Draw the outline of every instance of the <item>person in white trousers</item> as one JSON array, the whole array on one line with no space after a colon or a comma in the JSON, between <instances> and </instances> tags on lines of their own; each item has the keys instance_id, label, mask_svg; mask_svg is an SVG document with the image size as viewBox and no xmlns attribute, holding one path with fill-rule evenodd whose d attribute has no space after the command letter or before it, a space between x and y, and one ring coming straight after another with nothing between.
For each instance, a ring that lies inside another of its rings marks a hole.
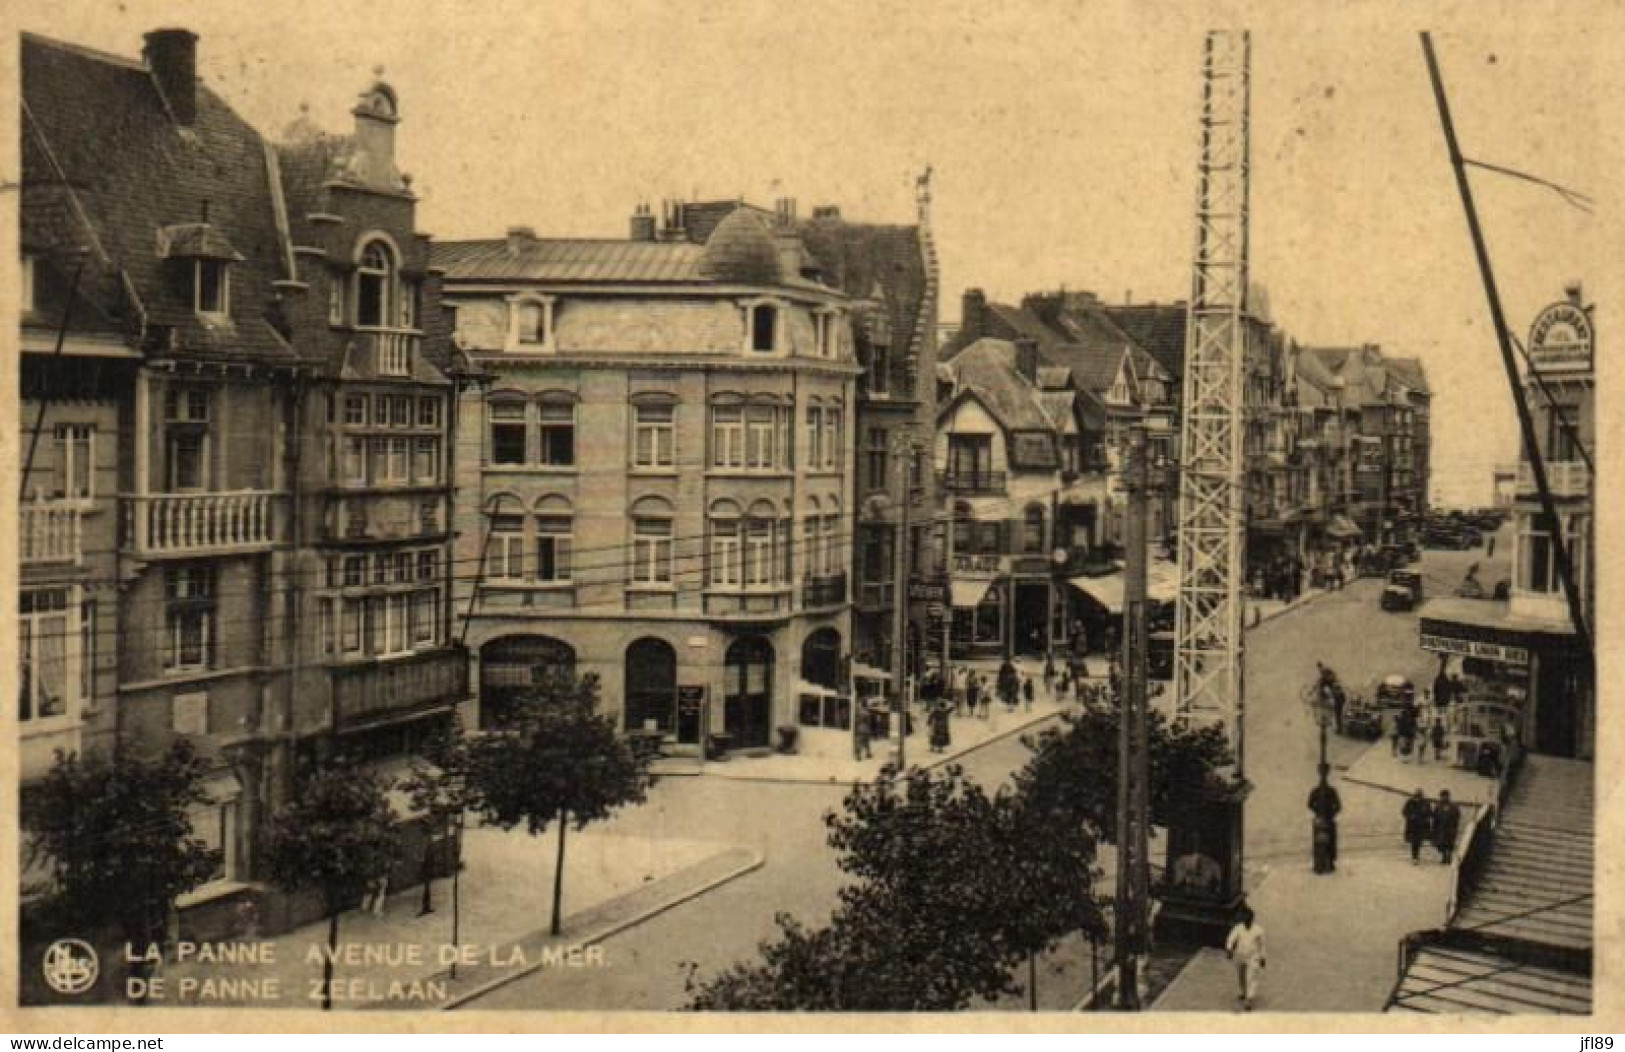
<instances>
[{"instance_id":1,"label":"person in white trousers","mask_svg":"<svg viewBox=\"0 0 1625 1052\"><path fill-rule=\"evenodd\" d=\"M1255 915L1251 909L1244 906L1240 911L1237 922L1229 933L1226 942L1226 950L1229 957L1236 965L1240 991L1237 999L1242 1001L1244 1010L1251 1011L1257 994L1260 971L1266 966L1265 935L1262 926L1255 923Z\"/></svg>"}]
</instances>

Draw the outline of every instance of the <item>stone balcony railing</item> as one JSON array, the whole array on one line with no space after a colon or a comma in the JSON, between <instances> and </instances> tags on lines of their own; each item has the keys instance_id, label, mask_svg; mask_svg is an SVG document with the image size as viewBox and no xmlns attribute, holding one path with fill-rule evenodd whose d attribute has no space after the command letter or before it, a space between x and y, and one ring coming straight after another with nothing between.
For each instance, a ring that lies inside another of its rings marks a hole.
<instances>
[{"instance_id":1,"label":"stone balcony railing","mask_svg":"<svg viewBox=\"0 0 1625 1052\"><path fill-rule=\"evenodd\" d=\"M81 508L76 502L39 498L32 501L23 501L20 506L19 543L21 564L25 566L60 564L76 565L81 561L83 521Z\"/></svg>"},{"instance_id":2,"label":"stone balcony railing","mask_svg":"<svg viewBox=\"0 0 1625 1052\"><path fill-rule=\"evenodd\" d=\"M1583 498L1589 496L1591 491L1591 475L1584 461L1549 461L1545 463L1547 482L1554 498ZM1538 491L1532 466L1527 462L1520 462L1517 466L1517 496L1522 497L1535 497Z\"/></svg>"},{"instance_id":3,"label":"stone balcony railing","mask_svg":"<svg viewBox=\"0 0 1625 1052\"><path fill-rule=\"evenodd\" d=\"M403 329L367 328L358 331L366 353L378 374L386 376L410 376L412 360L416 353L421 334L415 330Z\"/></svg>"},{"instance_id":4,"label":"stone balcony railing","mask_svg":"<svg viewBox=\"0 0 1625 1052\"><path fill-rule=\"evenodd\" d=\"M126 545L139 557L207 554L245 551L268 547L278 539L280 494L269 491L225 492L126 495L123 499L126 510Z\"/></svg>"}]
</instances>

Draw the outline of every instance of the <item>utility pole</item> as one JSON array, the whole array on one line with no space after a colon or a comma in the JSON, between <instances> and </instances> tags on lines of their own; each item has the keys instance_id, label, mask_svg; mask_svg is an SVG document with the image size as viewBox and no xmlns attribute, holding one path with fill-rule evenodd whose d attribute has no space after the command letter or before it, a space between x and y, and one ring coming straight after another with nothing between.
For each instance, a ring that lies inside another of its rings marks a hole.
<instances>
[{"instance_id":1,"label":"utility pole","mask_svg":"<svg viewBox=\"0 0 1625 1052\"><path fill-rule=\"evenodd\" d=\"M908 716L907 639L907 596L910 543L910 473L915 445L911 430L905 426L894 433L891 449L896 469L897 487L896 540L893 553L893 627L892 672L894 692L893 707L896 718L897 748L897 764L899 775L906 769L906 748Z\"/></svg>"},{"instance_id":2,"label":"utility pole","mask_svg":"<svg viewBox=\"0 0 1625 1052\"><path fill-rule=\"evenodd\" d=\"M1146 639L1147 533L1150 482L1146 430L1142 423L1129 428L1123 485L1126 492L1126 555L1122 643L1117 831L1117 868L1115 953L1118 970L1118 1006L1125 1010L1139 1010L1139 965L1148 948L1148 743Z\"/></svg>"},{"instance_id":3,"label":"utility pole","mask_svg":"<svg viewBox=\"0 0 1625 1052\"><path fill-rule=\"evenodd\" d=\"M1465 167L1467 162L1461 152L1440 71L1429 32L1419 34L1449 155L1464 210L1504 367L1518 417L1523 445L1526 451L1544 515L1551 523L1550 541L1578 643L1588 663L1594 661L1591 636L1564 532L1564 521L1558 514L1550 491L1545 465L1532 417L1514 359L1513 339L1507 324Z\"/></svg>"}]
</instances>

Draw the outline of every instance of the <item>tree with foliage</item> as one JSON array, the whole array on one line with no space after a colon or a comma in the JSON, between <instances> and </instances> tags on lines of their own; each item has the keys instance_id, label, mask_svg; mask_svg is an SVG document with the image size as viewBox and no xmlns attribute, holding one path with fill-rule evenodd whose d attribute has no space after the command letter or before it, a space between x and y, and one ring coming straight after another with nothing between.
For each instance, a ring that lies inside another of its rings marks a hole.
<instances>
[{"instance_id":1,"label":"tree with foliage","mask_svg":"<svg viewBox=\"0 0 1625 1052\"><path fill-rule=\"evenodd\" d=\"M210 879L222 857L194 835L189 811L210 802L202 783L208 767L188 741L178 739L160 756L151 760L127 753L111 758L59 753L24 815L34 855L47 860L53 876L52 912L83 930L113 928L130 944L141 947L162 941L176 898ZM145 961L132 966L132 975L145 971Z\"/></svg>"},{"instance_id":2,"label":"tree with foliage","mask_svg":"<svg viewBox=\"0 0 1625 1052\"><path fill-rule=\"evenodd\" d=\"M937 772L914 770L901 779L854 787L841 811L827 816L831 844L842 852L839 866L856 880L840 892L840 904L827 926L811 930L781 915L779 938L761 945L761 960L737 965L691 990L690 1008L745 1010L951 1011L1019 992L1011 969L1054 945L1064 935L1100 924L1089 890L1094 841L1081 832L1069 836L1043 831L1052 843L1035 841L1035 824L1022 799L1009 789L989 794L953 766Z\"/></svg>"},{"instance_id":3,"label":"tree with foliage","mask_svg":"<svg viewBox=\"0 0 1625 1052\"><path fill-rule=\"evenodd\" d=\"M274 883L288 892L314 890L319 894L328 923L328 951L323 960L323 1010L331 1009L334 954L338 944L341 914L356 904L388 875L399 854L399 835L386 796L387 787L377 776L345 758L338 758L305 774L296 787L291 801L266 824L262 857Z\"/></svg>"},{"instance_id":4,"label":"tree with foliage","mask_svg":"<svg viewBox=\"0 0 1625 1052\"><path fill-rule=\"evenodd\" d=\"M1063 715L1063 724L1025 742L1034 755L1015 777L1016 790L1027 799L1034 815L1051 815L1055 829L1077 822L1106 842L1116 842L1119 707ZM1148 714L1149 817L1153 825L1166 825L1181 796L1210 783L1232 759L1222 727L1173 724L1155 710Z\"/></svg>"},{"instance_id":5,"label":"tree with foliage","mask_svg":"<svg viewBox=\"0 0 1625 1052\"><path fill-rule=\"evenodd\" d=\"M436 863L434 846L438 838L449 847L450 858L441 860L450 868L452 914L450 942L454 947L460 940L460 850L466 815L476 800L468 778L470 756L469 743L455 710L443 730L428 740L421 757L415 759L412 772L401 786L410 794L414 807L423 813L426 831L423 866L423 915L433 911L432 886ZM456 975L455 957L451 967L452 977Z\"/></svg>"},{"instance_id":6,"label":"tree with foliage","mask_svg":"<svg viewBox=\"0 0 1625 1052\"><path fill-rule=\"evenodd\" d=\"M550 825L558 825L550 932L560 933L567 825L573 824L578 831L625 805L644 801L648 783L647 760L638 756L617 733L614 720L596 713L598 686L595 675L579 679L552 673L512 700L499 725L469 742L468 779L478 809L488 823L507 830L523 823L532 837L544 833Z\"/></svg>"}]
</instances>

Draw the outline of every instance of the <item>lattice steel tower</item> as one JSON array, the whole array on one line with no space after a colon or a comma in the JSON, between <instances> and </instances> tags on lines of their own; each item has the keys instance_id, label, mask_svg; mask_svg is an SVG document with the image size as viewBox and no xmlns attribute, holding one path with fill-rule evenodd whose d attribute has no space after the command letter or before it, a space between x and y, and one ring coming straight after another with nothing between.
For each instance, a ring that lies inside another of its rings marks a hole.
<instances>
[{"instance_id":1,"label":"lattice steel tower","mask_svg":"<svg viewBox=\"0 0 1625 1052\"><path fill-rule=\"evenodd\" d=\"M1245 371L1248 331L1246 320L1248 279L1250 40L1246 31L1209 31L1204 50L1193 286L1188 310L1181 432L1178 531L1179 594L1176 618L1175 699L1181 715L1223 722L1236 757L1236 775L1241 777L1243 733L1243 602L1245 539Z\"/></svg>"}]
</instances>

